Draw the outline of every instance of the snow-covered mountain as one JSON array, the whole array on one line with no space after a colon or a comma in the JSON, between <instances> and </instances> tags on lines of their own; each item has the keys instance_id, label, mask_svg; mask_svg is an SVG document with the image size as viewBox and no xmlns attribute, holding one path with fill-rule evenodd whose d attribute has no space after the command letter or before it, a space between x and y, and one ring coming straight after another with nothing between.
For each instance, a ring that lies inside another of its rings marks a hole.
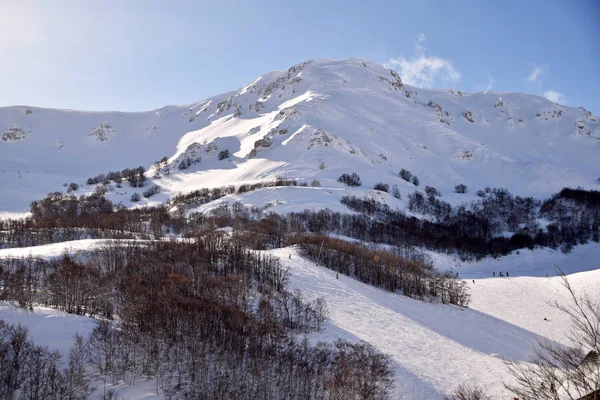
<instances>
[{"instance_id":1,"label":"snow-covered mountain","mask_svg":"<svg viewBox=\"0 0 600 400\"><path fill-rule=\"evenodd\" d=\"M131 196L160 186L160 193L140 200L140 204L163 202L175 195L200 189L292 178L308 186L271 186L251 191L240 190L206 204L193 203L188 210L209 210L224 202L235 202L283 213L309 208L351 212L340 200L346 194L371 197L403 210L408 204L407 194L431 185L441 191L445 202L456 204L477 198L475 192L486 187L505 187L516 194L545 197L567 186L600 189L600 119L583 108L570 108L529 94L489 92L467 94L454 90L427 90L404 85L398 73L361 59L334 60L310 60L283 71L266 73L241 89L185 106L168 106L152 111L136 113L71 111L19 106L0 108L0 218L7 212L24 212L30 203L54 191L67 191L69 182L81 184L74 193L91 192L102 183L86 184L89 178L128 168L146 167L149 180L142 188L110 182L106 196L116 203L132 205ZM474 253L477 257L504 254L501 258L488 257L477 259L465 249L466 260L454 248L428 245L452 230L423 231L422 247L416 255L430 260L436 270L459 273L473 299L468 307L420 301L399 290L391 293L353 275L327 268L296 246L260 250L259 255L277 257L288 275L290 288L325 300L330 312L322 331L307 334L309 340L367 342L389 356L395 380L390 399L440 399L464 382L481 384L494 399L512 397L502 382L511 382L504 359L526 360L536 339L543 338L568 346L569 319L550 304L569 301L553 266L561 266L579 293L588 293L597 302L600 277L597 262L600 250L592 234L580 233L562 220L590 222L587 212L596 204L590 200L588 205L570 204L553 232L567 231L556 243L569 245L562 252L543 243L537 246L520 245L507 254L486 249ZM0 319L27 326L35 342L66 355L77 331L87 336L97 324L90 318L36 305L31 312L7 302L0 302ZM0 249L0 259L27 257L54 259L68 252L77 257L111 243L87 236L82 240ZM140 379L135 384L112 379L109 388L128 398L163 398L158 378ZM351 187L337 181L341 174L359 173L363 185ZM397 185L402 197L372 189L378 183ZM530 216L539 219L530 226L543 228L549 221L526 210L514 225ZM98 388L91 398L99 398L108 385L95 377L91 385ZM419 178L419 186L398 176L403 168ZM488 239L484 234L469 236L461 232L452 240ZM232 226L219 227L223 238L234 237ZM113 239L114 244L147 243L139 239ZM360 240L332 230L329 234L348 241ZM455 193L455 184L467 184L468 193ZM493 232L511 237L513 229L505 231L503 224ZM394 245L382 240L376 248L394 250ZM137 294L131 297L136 307L141 303ZM407 238L416 229L407 223ZM59 234L47 241L67 239ZM495 222L495 214L483 222Z\"/></svg>"},{"instance_id":2,"label":"snow-covered mountain","mask_svg":"<svg viewBox=\"0 0 600 400\"><path fill-rule=\"evenodd\" d=\"M372 62L354 59L332 61L314 59L294 66L288 70L267 73L240 89L185 106L167 106L152 111L135 113L59 110L22 106L0 108L0 211L25 211L29 203L53 191L65 190L64 183L76 182L83 185L89 177L113 170L143 166L150 169L150 178L156 174L155 161L168 157L153 183L162 187L161 194L145 201L163 201L173 194L201 188L271 180L277 177L295 178L302 182L320 181L321 188L279 188L247 193L240 199L251 205L276 200L280 210L326 206L336 208L345 189L367 193L377 182L398 185L402 193L413 192L414 185L399 178L398 173L402 167L418 176L421 184L437 187L449 200L464 200L486 186L507 188L516 193L542 197L559 190L564 186L598 188L600 137L600 120L585 108L571 108L529 94L492 92L464 93L454 90L427 90L404 85L399 75ZM341 174L357 172L363 181L362 187L350 189L336 180ZM128 204L133 188L108 193L113 201ZM455 195L453 189L458 182L468 185L469 195Z\"/></svg>"}]
</instances>

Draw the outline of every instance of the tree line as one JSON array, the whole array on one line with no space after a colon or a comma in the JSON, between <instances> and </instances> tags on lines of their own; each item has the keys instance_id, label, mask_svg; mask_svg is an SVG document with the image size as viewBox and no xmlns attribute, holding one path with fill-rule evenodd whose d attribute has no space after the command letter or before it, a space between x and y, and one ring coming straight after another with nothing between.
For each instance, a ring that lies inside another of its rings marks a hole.
<instances>
[{"instance_id":1,"label":"tree line","mask_svg":"<svg viewBox=\"0 0 600 400\"><path fill-rule=\"evenodd\" d=\"M438 300L445 304L453 304L465 306L469 303L469 296L465 282L457 279L451 272L442 273L437 271L430 265L379 249L370 249L364 245L321 235L297 234L289 237L287 243L301 246L306 256L321 265L352 277L362 282L393 292L398 292L406 296L422 300Z\"/></svg>"}]
</instances>

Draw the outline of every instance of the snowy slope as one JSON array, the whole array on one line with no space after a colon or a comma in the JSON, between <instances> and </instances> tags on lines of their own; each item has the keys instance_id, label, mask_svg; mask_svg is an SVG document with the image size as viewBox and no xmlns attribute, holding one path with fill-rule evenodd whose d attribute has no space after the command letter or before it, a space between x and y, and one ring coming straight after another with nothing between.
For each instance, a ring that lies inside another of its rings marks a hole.
<instances>
[{"instance_id":1,"label":"snowy slope","mask_svg":"<svg viewBox=\"0 0 600 400\"><path fill-rule=\"evenodd\" d=\"M397 178L400 168L408 169L420 178L421 184L439 187L449 201L465 200L474 195L454 195L452 189L456 183L467 183L471 193L486 186L505 187L516 193L545 196L566 186L598 187L598 152L600 148L600 120L582 108L571 108L528 94L488 92L467 94L451 90L425 90L404 85L397 74L374 63L357 59L341 60L310 60L289 69L265 74L241 89L186 106L170 106L142 113L84 112L19 106L0 108L0 211L25 211L29 202L53 191L64 190L63 184L70 182L84 183L90 176L140 165L149 167L164 156L169 158L167 168L161 168L162 179L154 181L164 189L153 201L163 201L171 195L200 188L253 182L280 177L296 178L307 183L318 179L325 188L300 195L308 201L298 202L298 192L270 192L282 205L292 201L294 209L309 206L317 196L332 206L339 201L340 193L322 193L326 190L343 188L336 180L340 174L354 171L361 175L364 191L380 181L398 185L403 192L413 191L414 186ZM112 200L128 204L133 189L125 188L108 194ZM232 154L230 158L218 161L218 153L226 149ZM186 170L177 169L183 160L191 164ZM259 196L246 202L253 204L263 200Z\"/></svg>"},{"instance_id":2,"label":"snowy slope","mask_svg":"<svg viewBox=\"0 0 600 400\"><path fill-rule=\"evenodd\" d=\"M550 248L522 249L499 258L487 257L476 263L462 262L455 257L431 252L427 252L432 259L436 268L443 271L452 270L459 273L460 277L467 279L483 279L492 277L494 271L497 277L501 271L505 275L507 271L511 277L521 276L542 277L556 275L556 266L567 274L571 274L593 270L600 269L600 246L596 243L590 243L576 247L568 254Z\"/></svg>"},{"instance_id":3,"label":"snowy slope","mask_svg":"<svg viewBox=\"0 0 600 400\"><path fill-rule=\"evenodd\" d=\"M61 242L38 246L14 248L4 249L0 249L0 259L7 258L25 258L29 257L38 258L54 258L62 256L64 254L73 254L101 247L105 243L110 242L115 240L93 239L84 239L82 240L78 240Z\"/></svg>"},{"instance_id":4,"label":"snowy slope","mask_svg":"<svg viewBox=\"0 0 600 400\"><path fill-rule=\"evenodd\" d=\"M293 249L280 249L273 251L290 270L290 284L310 296L321 297L327 301L330 320L323 333L314 336L318 339L333 339L340 337L352 341L365 340L390 355L396 372L396 386L392 398L405 399L439 399L456 388L461 383L475 383L483 386L493 399L510 398L510 393L503 388L503 382L511 379L507 374L505 359L525 360L537 338L542 337L568 345L565 335L569 329L568 319L549 304L554 301L565 302L568 298L557 277L551 278L522 277L512 278L480 279L469 283L472 300L469 308L426 303L381 290L342 275L337 280L335 271L320 267L302 257ZM579 294L588 293L600 301L600 270L569 275L572 285ZM595 259L589 259L587 264L592 264Z\"/></svg>"},{"instance_id":5,"label":"snowy slope","mask_svg":"<svg viewBox=\"0 0 600 400\"><path fill-rule=\"evenodd\" d=\"M59 351L63 357L62 361L65 362L67 358L74 341L74 335L78 333L86 337L90 334L96 325L96 321L87 317L75 315L49 308L43 307L37 307L32 311L15 306L5 302L0 302L0 318L6 322L12 324L21 324L28 328L31 338L36 345L41 346L46 346L53 351Z\"/></svg>"},{"instance_id":6,"label":"snowy slope","mask_svg":"<svg viewBox=\"0 0 600 400\"><path fill-rule=\"evenodd\" d=\"M23 309L5 302L0 302L0 318L8 323L16 325L21 324L28 329L30 341L39 346L46 347L52 351L58 351L62 357L60 362L61 367L65 367L68 361L69 351L74 343L74 338L77 333L87 338L96 326L97 321L88 317L75 315L45 307L37 307L32 311ZM163 399L165 396L157 396L154 391L155 380L140 379L135 386L128 386L123 383L113 385L107 381L106 390L113 389L118 397L124 399ZM104 382L98 377L90 383L94 390L90 398L92 400L101 400L105 391Z\"/></svg>"}]
</instances>

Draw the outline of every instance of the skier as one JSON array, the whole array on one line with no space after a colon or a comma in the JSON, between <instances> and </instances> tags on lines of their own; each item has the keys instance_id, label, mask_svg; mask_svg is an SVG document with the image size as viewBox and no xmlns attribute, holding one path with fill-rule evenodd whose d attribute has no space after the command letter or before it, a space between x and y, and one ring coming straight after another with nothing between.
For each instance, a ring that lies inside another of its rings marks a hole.
<instances>
[{"instance_id":1,"label":"skier","mask_svg":"<svg viewBox=\"0 0 600 400\"><path fill-rule=\"evenodd\" d=\"M456 274L456 277L460 276L459 275L458 271Z\"/></svg>"},{"instance_id":2,"label":"skier","mask_svg":"<svg viewBox=\"0 0 600 400\"><path fill-rule=\"evenodd\" d=\"M473 284L475 284L475 282L476 281L472 280Z\"/></svg>"},{"instance_id":3,"label":"skier","mask_svg":"<svg viewBox=\"0 0 600 400\"><path fill-rule=\"evenodd\" d=\"M339 273L336 272L336 279L339 279Z\"/></svg>"},{"instance_id":4,"label":"skier","mask_svg":"<svg viewBox=\"0 0 600 400\"><path fill-rule=\"evenodd\" d=\"M507 270L506 275L508 277L509 277L509 273Z\"/></svg>"},{"instance_id":5,"label":"skier","mask_svg":"<svg viewBox=\"0 0 600 400\"><path fill-rule=\"evenodd\" d=\"M493 271L493 276L495 276L495 271Z\"/></svg>"},{"instance_id":6,"label":"skier","mask_svg":"<svg viewBox=\"0 0 600 400\"><path fill-rule=\"evenodd\" d=\"M291 259L291 253L289 253L289 259Z\"/></svg>"}]
</instances>

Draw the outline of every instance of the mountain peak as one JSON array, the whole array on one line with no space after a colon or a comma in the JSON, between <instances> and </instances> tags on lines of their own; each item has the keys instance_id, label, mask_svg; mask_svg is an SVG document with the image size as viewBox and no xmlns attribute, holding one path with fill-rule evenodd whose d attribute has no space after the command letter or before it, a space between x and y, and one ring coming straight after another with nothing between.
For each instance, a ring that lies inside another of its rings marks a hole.
<instances>
[{"instance_id":1,"label":"mountain peak","mask_svg":"<svg viewBox=\"0 0 600 400\"><path fill-rule=\"evenodd\" d=\"M165 199L172 194L227 184L239 185L284 177L307 183L316 181L332 190L323 193L327 207L337 208L343 186L336 180L341 174L355 172L359 174L367 191L379 182L398 185L400 193L407 194L415 190L415 185L398 179L398 171L404 168L418 176L423 185L433 186L452 197L454 185L463 183L477 190L487 186L504 187L525 194L543 196L567 186L597 186L597 151L600 140L600 120L585 110L558 105L540 97L519 93L463 93L457 90L420 89L405 85L397 72L357 57L339 60L310 59L284 70L264 74L240 89L185 106L167 106L143 113L83 112L26 107L0 107L0 134L8 139L0 142L0 185L6 189L0 199L0 210L23 211L29 203L72 182L83 184L90 177L113 170L145 166L156 173L155 185L162 187L161 198ZM107 193L117 203L129 204L132 189ZM300 197L280 199L305 209L307 200ZM161 168L153 167L155 161L165 159Z\"/></svg>"}]
</instances>

